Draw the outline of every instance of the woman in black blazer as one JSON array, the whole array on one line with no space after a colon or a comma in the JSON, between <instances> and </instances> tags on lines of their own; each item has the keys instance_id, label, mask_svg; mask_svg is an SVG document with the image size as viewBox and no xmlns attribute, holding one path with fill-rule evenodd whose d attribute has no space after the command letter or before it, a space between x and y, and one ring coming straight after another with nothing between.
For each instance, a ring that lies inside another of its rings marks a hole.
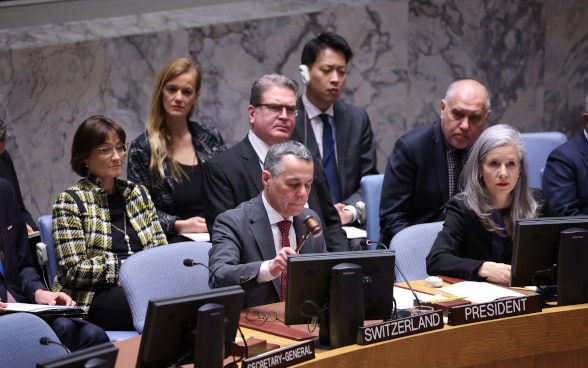
<instances>
[{"instance_id":1,"label":"woman in black blazer","mask_svg":"<svg viewBox=\"0 0 588 368\"><path fill-rule=\"evenodd\" d=\"M427 257L427 272L432 275L443 275L470 280L483 281L505 284L510 283L513 233L517 219L541 217L550 217L559 215L547 202L541 190L529 187L528 169L525 157L525 148L517 129L507 125L499 124L486 129L473 146L463 173L466 184L465 190L448 201L443 229L439 233Z\"/></svg>"}]
</instances>

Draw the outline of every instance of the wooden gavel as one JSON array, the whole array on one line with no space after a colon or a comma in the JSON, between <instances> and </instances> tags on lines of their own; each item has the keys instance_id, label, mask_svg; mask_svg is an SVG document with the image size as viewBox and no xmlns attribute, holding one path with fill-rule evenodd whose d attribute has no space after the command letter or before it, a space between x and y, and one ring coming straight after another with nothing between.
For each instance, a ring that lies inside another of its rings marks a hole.
<instances>
[{"instance_id":1,"label":"wooden gavel","mask_svg":"<svg viewBox=\"0 0 588 368\"><path fill-rule=\"evenodd\" d=\"M298 253L310 234L314 236L319 236L322 232L322 228L318 221L311 215L307 215L303 220L303 223L307 229L305 233L298 243L295 250L297 254Z\"/></svg>"}]
</instances>

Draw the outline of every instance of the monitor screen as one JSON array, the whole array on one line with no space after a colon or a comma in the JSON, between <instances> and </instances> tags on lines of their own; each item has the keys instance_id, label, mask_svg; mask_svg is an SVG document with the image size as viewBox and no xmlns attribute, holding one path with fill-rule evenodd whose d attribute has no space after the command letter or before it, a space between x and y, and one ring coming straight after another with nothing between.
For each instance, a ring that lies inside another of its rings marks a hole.
<instances>
[{"instance_id":1,"label":"monitor screen","mask_svg":"<svg viewBox=\"0 0 588 368\"><path fill-rule=\"evenodd\" d=\"M344 263L349 263L361 265L363 273L364 308L364 320L388 320L391 316L393 297L395 253L389 250L369 250L363 251L293 255L288 257L287 280L287 291L285 305L285 324L289 325L311 323L308 315L312 313L313 305L321 307L328 306L330 295L331 271L332 267Z\"/></svg>"},{"instance_id":2,"label":"monitor screen","mask_svg":"<svg viewBox=\"0 0 588 368\"><path fill-rule=\"evenodd\" d=\"M149 300L136 368L152 368L166 366L177 363L182 357L182 363L194 363L193 353L195 340L193 333L196 330L198 311L203 305L212 303L224 306L225 320L225 327L224 334L226 344L234 341L238 327L239 319L244 299L244 290L239 286L231 286L214 289L201 293L177 297L154 300Z\"/></svg>"},{"instance_id":3,"label":"monitor screen","mask_svg":"<svg viewBox=\"0 0 588 368\"><path fill-rule=\"evenodd\" d=\"M82 368L86 367L99 368L114 368L119 349L112 344L108 342L76 351L72 353L38 363L36 368Z\"/></svg>"},{"instance_id":4,"label":"monitor screen","mask_svg":"<svg viewBox=\"0 0 588 368\"><path fill-rule=\"evenodd\" d=\"M588 217L583 216L575 217L549 217L518 220L515 227L514 236L510 286L515 287L553 285L557 284L557 270L552 267L558 263L558 254L561 231L571 228L583 228L588 229ZM553 270L553 272L546 271Z\"/></svg>"}]
</instances>

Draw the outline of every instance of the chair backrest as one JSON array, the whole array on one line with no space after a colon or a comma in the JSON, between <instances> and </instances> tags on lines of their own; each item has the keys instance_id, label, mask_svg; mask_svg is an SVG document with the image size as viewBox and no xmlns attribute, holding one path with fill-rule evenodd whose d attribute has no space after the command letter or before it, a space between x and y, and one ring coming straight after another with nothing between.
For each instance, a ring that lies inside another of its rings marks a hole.
<instances>
[{"instance_id":1,"label":"chair backrest","mask_svg":"<svg viewBox=\"0 0 588 368\"><path fill-rule=\"evenodd\" d=\"M552 150L559 146L567 141L567 136L561 132L553 131L543 132L521 133L521 137L526 147L526 157L529 169L530 187L541 188L542 186L542 173L548 157Z\"/></svg>"},{"instance_id":2,"label":"chair backrest","mask_svg":"<svg viewBox=\"0 0 588 368\"><path fill-rule=\"evenodd\" d=\"M47 254L48 257L46 266L47 274L47 279L48 287L51 289L55 278L57 274L58 264L54 246L53 242L52 231L52 215L44 215L39 217L38 221L39 231L42 244L43 242L46 246Z\"/></svg>"},{"instance_id":3,"label":"chair backrest","mask_svg":"<svg viewBox=\"0 0 588 368\"><path fill-rule=\"evenodd\" d=\"M61 342L55 333L47 323L39 317L29 313L14 313L0 316L0 358L2 362L0 365L4 368L10 368L35 367L37 363L55 357L66 355L66 350L61 346L54 344L43 345L39 342L42 337L46 337L50 340L56 342Z\"/></svg>"},{"instance_id":4,"label":"chair backrest","mask_svg":"<svg viewBox=\"0 0 588 368\"><path fill-rule=\"evenodd\" d=\"M134 325L137 331L142 333L149 300L188 295L210 290L209 286L208 253L212 244L208 242L187 241L185 242L175 243L144 250L129 257L122 266L120 272L120 278L122 286L132 311ZM199 264L192 267L184 266L184 259L190 259Z\"/></svg>"},{"instance_id":5,"label":"chair backrest","mask_svg":"<svg viewBox=\"0 0 588 368\"><path fill-rule=\"evenodd\" d=\"M396 281L399 282L405 281L398 269L405 275L406 281L419 280L425 279L428 275L426 271L426 258L439 231L442 229L443 221L420 224L413 225L403 229L393 237L390 245L390 249L395 251L395 261L396 265L395 270Z\"/></svg>"},{"instance_id":6,"label":"chair backrest","mask_svg":"<svg viewBox=\"0 0 588 368\"><path fill-rule=\"evenodd\" d=\"M360 183L362 195L365 203L366 219L366 230L368 239L375 242L380 240L380 219L379 215L380 203L384 174L377 174L375 175L369 175L362 177Z\"/></svg>"}]
</instances>

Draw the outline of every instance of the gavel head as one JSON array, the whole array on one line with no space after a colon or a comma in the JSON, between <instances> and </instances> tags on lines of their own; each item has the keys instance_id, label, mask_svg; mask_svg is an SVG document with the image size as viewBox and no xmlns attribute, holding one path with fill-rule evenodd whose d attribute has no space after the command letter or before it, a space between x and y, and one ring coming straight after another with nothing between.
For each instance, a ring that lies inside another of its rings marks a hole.
<instances>
[{"instance_id":1,"label":"gavel head","mask_svg":"<svg viewBox=\"0 0 588 368\"><path fill-rule=\"evenodd\" d=\"M319 236L322 232L322 228L318 221L311 215L307 215L303 220L303 224L304 224L306 228L308 233L312 234L314 237Z\"/></svg>"}]
</instances>

